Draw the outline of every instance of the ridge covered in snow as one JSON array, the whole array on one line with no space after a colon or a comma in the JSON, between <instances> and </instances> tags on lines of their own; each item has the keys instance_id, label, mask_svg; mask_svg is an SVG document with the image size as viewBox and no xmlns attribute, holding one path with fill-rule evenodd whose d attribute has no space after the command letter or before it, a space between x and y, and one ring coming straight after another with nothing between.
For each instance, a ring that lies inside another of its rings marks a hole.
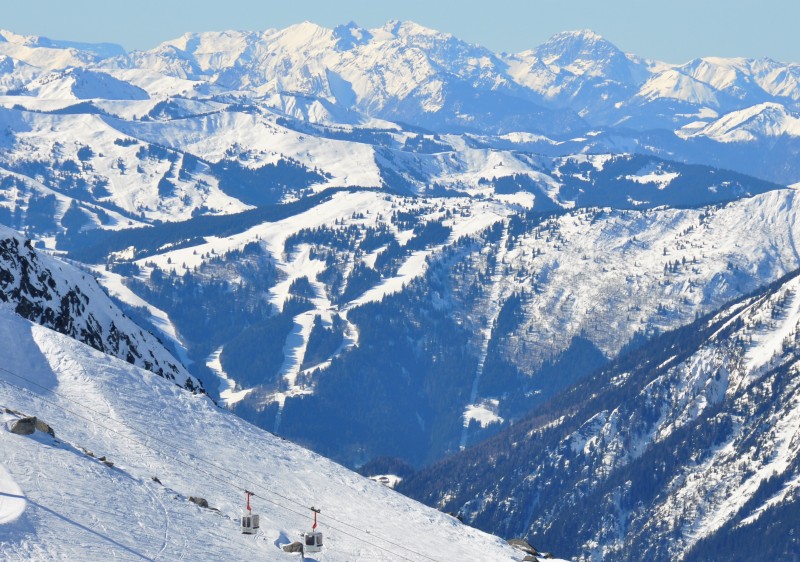
<instances>
[{"instance_id":1,"label":"ridge covered in snow","mask_svg":"<svg viewBox=\"0 0 800 562\"><path fill-rule=\"evenodd\" d=\"M0 338L16 344L5 352L0 377L0 458L0 550L6 560L41 560L64 559L103 560L111 556L127 559L296 559L296 555L284 553L282 547L301 538L299 533L311 531L311 505L321 509L319 530L324 533L324 550L305 559L325 560L384 559L409 560L521 560L521 554L500 539L462 525L454 517L437 512L286 441L265 432L216 407L207 397L184 391L149 372L103 354L72 339L19 318L5 308L0 311ZM251 504L260 517L260 531L254 536L241 534L238 519L245 505L244 489L256 492ZM22 416L35 416L48 424L56 436L40 432L25 437L9 431ZM189 501L190 496L206 499L208 509Z\"/></svg>"},{"instance_id":2,"label":"ridge covered in snow","mask_svg":"<svg viewBox=\"0 0 800 562\"><path fill-rule=\"evenodd\" d=\"M680 330L668 333L621 357L529 417L488 441L401 482L400 489L445 510L454 510L481 528L510 530L548 540L559 539L573 559L717 560L751 551L747 556L758 560L790 559L797 554L800 542L792 531L800 506L800 382L797 348L800 325L800 279L796 271L755 295L736 301ZM492 476L497 473L514 476L498 479ZM587 520L585 513L602 514Z\"/></svg>"},{"instance_id":3,"label":"ridge covered in snow","mask_svg":"<svg viewBox=\"0 0 800 562\"><path fill-rule=\"evenodd\" d=\"M173 357L153 335L143 330L123 314L109 299L92 276L56 259L35 251L30 241L7 228L0 226L0 308L13 311L23 317L83 342L98 350L149 370L191 390L202 390L202 384L188 373L183 365Z\"/></svg>"}]
</instances>

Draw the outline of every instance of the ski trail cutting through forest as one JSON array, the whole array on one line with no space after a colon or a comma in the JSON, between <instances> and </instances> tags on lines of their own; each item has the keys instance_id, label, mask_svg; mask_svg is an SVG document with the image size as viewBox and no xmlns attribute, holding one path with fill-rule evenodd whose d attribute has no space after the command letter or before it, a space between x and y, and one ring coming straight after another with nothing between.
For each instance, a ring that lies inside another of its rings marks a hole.
<instances>
[{"instance_id":1,"label":"ski trail cutting through forest","mask_svg":"<svg viewBox=\"0 0 800 562\"><path fill-rule=\"evenodd\" d=\"M312 310L304 311L294 317L291 331L287 336L282 350L284 359L279 372L282 389L275 392L270 399L278 403L273 432L279 432L285 402L288 397L311 393L311 389L306 387L299 379L315 317L319 316L324 320L330 321L333 314L333 305L328 295L324 284L318 280L318 276L324 269L326 262L311 258L311 246L303 243L290 261L283 265L282 269L290 274L290 278L283 282L286 285L304 276L308 281L315 295L310 300L313 306ZM288 292L277 297L286 301ZM278 302L273 295L273 302Z\"/></svg>"},{"instance_id":2,"label":"ski trail cutting through forest","mask_svg":"<svg viewBox=\"0 0 800 562\"><path fill-rule=\"evenodd\" d=\"M493 273L491 278L492 282L488 305L488 312L486 320L486 325L481 331L482 339L478 363L469 399L463 414L463 425L459 448L464 450L468 439L470 422L474 417L474 412L485 407L477 404L479 384L482 376L488 352L488 347L491 340L494 322L500 311L500 294L503 277L498 272L507 255L507 245L509 234L509 221L503 220L503 233L500 240Z\"/></svg>"}]
</instances>

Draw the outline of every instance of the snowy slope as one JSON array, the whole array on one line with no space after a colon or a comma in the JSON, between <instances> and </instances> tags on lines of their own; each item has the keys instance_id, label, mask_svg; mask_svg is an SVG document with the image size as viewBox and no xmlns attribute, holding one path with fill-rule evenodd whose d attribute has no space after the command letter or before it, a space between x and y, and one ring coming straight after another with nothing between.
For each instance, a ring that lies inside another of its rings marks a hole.
<instances>
[{"instance_id":1,"label":"snowy slope","mask_svg":"<svg viewBox=\"0 0 800 562\"><path fill-rule=\"evenodd\" d=\"M520 560L523 556L499 539L464 526L451 516L436 512L307 451L260 430L215 407L207 397L189 394L148 372L109 357L71 339L21 319L5 310L0 311L1 340L17 342L6 351L0 375L2 416L0 431L0 551L6 560L107 560L109 555L123 559L230 559L297 559L279 548L310 528L309 506L321 508L320 528L325 534L325 549L307 560ZM236 519L244 506L244 489L255 491L254 508L261 516L261 531L255 538L240 534ZM55 439L39 432L32 436L13 435L8 428L19 416L8 409L41 418L55 430ZM188 496L203 496L215 510L202 509L187 500ZM112 468L97 459L101 456L114 463Z\"/></svg>"},{"instance_id":2,"label":"snowy slope","mask_svg":"<svg viewBox=\"0 0 800 562\"><path fill-rule=\"evenodd\" d=\"M445 510L456 510L484 529L508 529L546 541L562 537L571 557L583 560L683 560L722 559L749 546L741 535L765 535L773 528L783 537L774 544L760 543L755 559L792 559L800 545L790 533L797 520L780 516L786 509L797 513L800 484L800 387L798 355L798 333L800 317L800 280L795 272L755 296L735 302L681 330L669 333L618 359L612 365L569 390L533 416L474 449L431 468L402 483L400 488ZM504 481L491 477L496 472L515 475ZM587 513L601 514L588 520L574 521Z\"/></svg>"},{"instance_id":3,"label":"snowy slope","mask_svg":"<svg viewBox=\"0 0 800 562\"><path fill-rule=\"evenodd\" d=\"M113 77L108 74L79 68L73 68L63 71L47 74L29 84L26 89L32 94L38 97L50 99L82 99L129 100L144 100L149 99L147 92L138 87Z\"/></svg>"},{"instance_id":4,"label":"snowy slope","mask_svg":"<svg viewBox=\"0 0 800 562\"><path fill-rule=\"evenodd\" d=\"M34 250L31 242L10 229L0 226L0 308L14 312L30 320L51 328L119 358L147 369L190 389L201 388L202 384L188 373L185 368L172 356L154 336L138 327L113 304L92 277L70 265Z\"/></svg>"},{"instance_id":5,"label":"snowy slope","mask_svg":"<svg viewBox=\"0 0 800 562\"><path fill-rule=\"evenodd\" d=\"M678 131L677 134L685 138L693 138L704 137L720 143L751 143L763 139L773 139L781 137L794 138L800 137L800 117L797 113L788 111L784 106L774 103L764 103L729 113L709 123L698 122Z\"/></svg>"}]
</instances>

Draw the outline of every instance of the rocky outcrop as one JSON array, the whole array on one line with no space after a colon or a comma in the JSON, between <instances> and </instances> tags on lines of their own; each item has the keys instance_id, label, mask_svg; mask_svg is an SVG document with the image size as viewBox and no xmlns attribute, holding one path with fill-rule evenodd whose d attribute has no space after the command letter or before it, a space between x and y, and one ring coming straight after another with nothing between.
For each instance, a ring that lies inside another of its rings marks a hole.
<instances>
[{"instance_id":1,"label":"rocky outcrop","mask_svg":"<svg viewBox=\"0 0 800 562\"><path fill-rule=\"evenodd\" d=\"M296 541L292 543L284 546L282 548L285 552L290 553L303 553L304 551L303 545L300 541Z\"/></svg>"},{"instance_id":2,"label":"rocky outcrop","mask_svg":"<svg viewBox=\"0 0 800 562\"><path fill-rule=\"evenodd\" d=\"M188 390L202 392L202 384L191 376L153 335L141 329L114 305L91 276L34 249L30 240L25 240L10 230L0 227L0 305L5 304L17 314L31 321L69 336L107 354L112 355L174 381Z\"/></svg>"},{"instance_id":3,"label":"rocky outcrop","mask_svg":"<svg viewBox=\"0 0 800 562\"><path fill-rule=\"evenodd\" d=\"M55 437L55 432L50 426L41 420L34 416L30 417L24 417L17 420L11 424L10 429L11 432L18 435L32 435L37 430L48 434L52 437Z\"/></svg>"},{"instance_id":4,"label":"rocky outcrop","mask_svg":"<svg viewBox=\"0 0 800 562\"><path fill-rule=\"evenodd\" d=\"M193 496L189 496L189 501L203 508L209 508L209 506L208 502L205 498Z\"/></svg>"}]
</instances>

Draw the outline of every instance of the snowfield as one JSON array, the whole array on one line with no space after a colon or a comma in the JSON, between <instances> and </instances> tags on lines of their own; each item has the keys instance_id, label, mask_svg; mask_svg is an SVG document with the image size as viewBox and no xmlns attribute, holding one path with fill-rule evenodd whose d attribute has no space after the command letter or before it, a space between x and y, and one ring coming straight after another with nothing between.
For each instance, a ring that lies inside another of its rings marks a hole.
<instances>
[{"instance_id":1,"label":"snowfield","mask_svg":"<svg viewBox=\"0 0 800 562\"><path fill-rule=\"evenodd\" d=\"M188 393L162 378L102 354L78 342L0 309L0 340L16 343L5 350L0 376L2 417L0 438L0 552L5 560L202 560L299 559L279 547L296 539L311 526L311 505L321 509L320 528L325 537L325 549L306 560L520 560L523 556L499 539L460 524L455 518L430 509L306 450L267 433L216 407L207 397ZM244 506L244 489L254 491L253 510L261 515L261 530L255 537L240 534L237 519ZM39 431L30 437L12 434L8 428L21 414L38 416L55 430L55 439ZM189 496L204 497L213 509L204 509L188 501Z\"/></svg>"}]
</instances>

